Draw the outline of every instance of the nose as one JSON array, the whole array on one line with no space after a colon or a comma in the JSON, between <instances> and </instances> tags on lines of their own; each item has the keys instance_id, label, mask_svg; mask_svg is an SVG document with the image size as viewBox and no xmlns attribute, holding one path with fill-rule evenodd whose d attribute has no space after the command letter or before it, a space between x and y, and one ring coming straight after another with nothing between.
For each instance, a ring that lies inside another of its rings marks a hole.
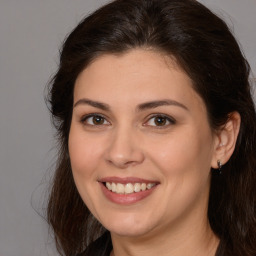
<instances>
[{"instance_id":1,"label":"nose","mask_svg":"<svg viewBox=\"0 0 256 256\"><path fill-rule=\"evenodd\" d=\"M110 164L114 165L115 167L123 169L140 164L144 161L144 155L143 151L141 147L141 141L138 134L130 128L131 129L125 128L121 129L119 129L113 132L112 136L110 140L109 146L106 151L106 161Z\"/></svg>"}]
</instances>

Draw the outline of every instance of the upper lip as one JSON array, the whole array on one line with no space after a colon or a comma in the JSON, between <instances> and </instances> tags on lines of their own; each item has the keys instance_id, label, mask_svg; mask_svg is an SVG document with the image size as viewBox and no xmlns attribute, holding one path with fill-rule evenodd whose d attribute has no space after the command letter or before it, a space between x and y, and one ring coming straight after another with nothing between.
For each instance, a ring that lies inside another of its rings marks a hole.
<instances>
[{"instance_id":1,"label":"upper lip","mask_svg":"<svg viewBox=\"0 0 256 256\"><path fill-rule=\"evenodd\" d=\"M133 177L125 177L123 178L114 176L112 177L105 177L98 180L98 181L103 183L107 182L111 182L124 184L131 183L159 183L159 182L155 180L141 179L143 178Z\"/></svg>"}]
</instances>

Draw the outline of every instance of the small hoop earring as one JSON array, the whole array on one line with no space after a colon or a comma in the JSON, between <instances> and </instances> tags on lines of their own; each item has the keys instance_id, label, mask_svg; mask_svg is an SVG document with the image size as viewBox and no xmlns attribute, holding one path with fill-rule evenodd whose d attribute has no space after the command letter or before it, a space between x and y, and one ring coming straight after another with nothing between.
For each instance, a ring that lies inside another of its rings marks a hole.
<instances>
[{"instance_id":1,"label":"small hoop earring","mask_svg":"<svg viewBox=\"0 0 256 256\"><path fill-rule=\"evenodd\" d=\"M219 170L219 174L221 174L222 164L220 160L217 160L218 170Z\"/></svg>"}]
</instances>

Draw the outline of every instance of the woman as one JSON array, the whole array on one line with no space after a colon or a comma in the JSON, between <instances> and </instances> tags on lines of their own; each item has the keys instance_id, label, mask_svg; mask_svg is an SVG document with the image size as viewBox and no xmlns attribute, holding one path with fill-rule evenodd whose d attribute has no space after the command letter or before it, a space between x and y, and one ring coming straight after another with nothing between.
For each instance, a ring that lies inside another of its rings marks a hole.
<instances>
[{"instance_id":1,"label":"woman","mask_svg":"<svg viewBox=\"0 0 256 256\"><path fill-rule=\"evenodd\" d=\"M54 231L58 251L63 255L158 255L223 255L251 256L256 255L256 157L256 117L248 79L250 69L229 29L223 21L198 2L191 0L117 0L103 7L82 21L67 38L61 52L59 69L51 83L49 98L53 120L59 136L59 157L48 207L48 220Z\"/></svg>"}]
</instances>

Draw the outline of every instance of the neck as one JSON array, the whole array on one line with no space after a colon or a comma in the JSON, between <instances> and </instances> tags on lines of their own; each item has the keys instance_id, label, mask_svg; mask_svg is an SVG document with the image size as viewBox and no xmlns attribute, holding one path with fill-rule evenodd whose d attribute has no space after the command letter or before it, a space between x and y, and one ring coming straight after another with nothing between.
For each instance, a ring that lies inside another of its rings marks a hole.
<instances>
[{"instance_id":1,"label":"neck","mask_svg":"<svg viewBox=\"0 0 256 256\"><path fill-rule=\"evenodd\" d=\"M191 256L191 252L195 256L214 256L216 252L218 246L219 240L216 236L211 229L207 219L206 218L206 222L202 222L198 226L198 222L195 222L196 225L192 226L188 229L187 227L185 228L179 227L179 229L166 227L164 231L162 228L161 232L153 232L149 235L141 237L129 237L119 236L115 234L111 234L113 246L113 250L110 256L153 256L157 255L166 256Z\"/></svg>"}]
</instances>

